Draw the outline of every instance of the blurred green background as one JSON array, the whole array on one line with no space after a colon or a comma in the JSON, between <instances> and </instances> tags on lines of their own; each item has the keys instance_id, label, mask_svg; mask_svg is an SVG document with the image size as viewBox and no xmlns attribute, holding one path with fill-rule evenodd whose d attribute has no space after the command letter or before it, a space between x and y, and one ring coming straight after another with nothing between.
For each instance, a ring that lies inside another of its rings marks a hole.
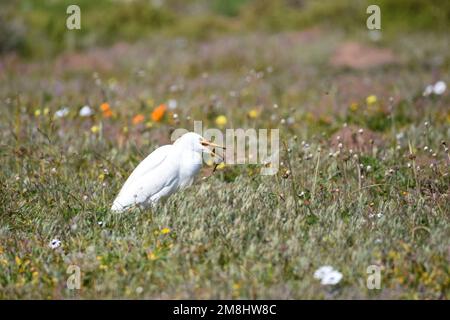
<instances>
[{"instance_id":1,"label":"blurred green background","mask_svg":"<svg viewBox=\"0 0 450 320\"><path fill-rule=\"evenodd\" d=\"M382 27L384 37L394 36L395 32L421 31L448 32L450 23L450 2L435 0L345 0L324 1L302 0L118 0L14 0L0 2L0 53L16 52L23 56L39 58L59 53L66 50L80 50L94 46L107 46L119 41L130 42L157 34L167 37L183 37L193 39L211 38L219 34L255 32L255 31L276 32L286 30L296 30L318 25L322 27L337 28L350 32L363 31L367 17L366 9L369 4L379 4L382 14ZM82 29L75 32L66 32L66 7L71 4L80 5Z\"/></svg>"}]
</instances>

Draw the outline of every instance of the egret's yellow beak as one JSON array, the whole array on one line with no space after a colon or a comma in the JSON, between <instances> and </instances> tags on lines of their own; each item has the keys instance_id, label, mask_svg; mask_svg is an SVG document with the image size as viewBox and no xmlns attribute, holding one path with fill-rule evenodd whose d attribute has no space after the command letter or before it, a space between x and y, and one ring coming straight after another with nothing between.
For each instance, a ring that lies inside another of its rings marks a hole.
<instances>
[{"instance_id":1,"label":"egret's yellow beak","mask_svg":"<svg viewBox=\"0 0 450 320\"><path fill-rule=\"evenodd\" d=\"M227 149L223 146L221 146L211 142L205 139L203 139L200 141L203 146L210 146L216 148Z\"/></svg>"}]
</instances>

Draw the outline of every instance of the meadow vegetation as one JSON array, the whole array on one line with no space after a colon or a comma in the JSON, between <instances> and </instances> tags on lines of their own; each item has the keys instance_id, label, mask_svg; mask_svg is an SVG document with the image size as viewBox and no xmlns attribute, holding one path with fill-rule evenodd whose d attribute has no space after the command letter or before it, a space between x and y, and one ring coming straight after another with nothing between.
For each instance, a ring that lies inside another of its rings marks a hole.
<instances>
[{"instance_id":1,"label":"meadow vegetation","mask_svg":"<svg viewBox=\"0 0 450 320\"><path fill-rule=\"evenodd\" d=\"M365 26L365 1L197 1L168 1L150 7L147 1L79 1L83 16L81 32L65 30L65 1L23 1L0 12L1 27L0 86L0 298L60 299L65 298L216 298L283 299L318 298L333 299L370 298L448 299L450 295L450 245L449 156L450 92L423 94L425 87L439 81L450 82L450 43L447 35L450 6L440 1L380 1L384 19L382 33L368 32ZM108 209L126 178L137 164L159 145L170 143L170 133L177 128L193 129L193 120L201 120L204 127L233 128L280 128L280 171L274 176L260 176L261 165L223 165L214 173L211 165L206 165L195 185L168 198L154 209L116 214ZM313 277L315 269L329 264L344 275L335 286L325 286ZM67 290L67 267L77 264L82 272L80 290ZM367 266L381 266L381 290L367 289Z\"/></svg>"}]
</instances>

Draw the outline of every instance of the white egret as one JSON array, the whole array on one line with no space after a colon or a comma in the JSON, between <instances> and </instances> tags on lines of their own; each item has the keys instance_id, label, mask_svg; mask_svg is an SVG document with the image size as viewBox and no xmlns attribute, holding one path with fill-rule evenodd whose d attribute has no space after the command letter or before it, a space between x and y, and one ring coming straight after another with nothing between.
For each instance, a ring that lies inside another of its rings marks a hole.
<instances>
[{"instance_id":1,"label":"white egret","mask_svg":"<svg viewBox=\"0 0 450 320\"><path fill-rule=\"evenodd\" d=\"M212 156L216 156L213 150L209 150L208 146L220 148L225 148L204 139L202 136L193 132L188 132L179 138L171 145L166 145L158 148L145 158L134 170L128 178L113 203L111 210L117 212L122 212L128 209L136 206L147 207L151 206L158 202L162 197L168 196L180 189L190 186L193 182L195 176L199 171L202 165L202 156L204 152L210 153Z\"/></svg>"}]
</instances>

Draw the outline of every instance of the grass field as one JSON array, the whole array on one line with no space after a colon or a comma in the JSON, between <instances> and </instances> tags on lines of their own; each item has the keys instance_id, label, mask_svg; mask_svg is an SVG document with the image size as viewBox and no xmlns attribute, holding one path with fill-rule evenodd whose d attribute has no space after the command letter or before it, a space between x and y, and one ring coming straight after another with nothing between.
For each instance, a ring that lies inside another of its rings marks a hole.
<instances>
[{"instance_id":1,"label":"grass field","mask_svg":"<svg viewBox=\"0 0 450 320\"><path fill-rule=\"evenodd\" d=\"M67 299L139 298L360 299L450 299L450 180L449 171L450 97L448 89L442 94L423 95L425 87L438 81L450 82L450 44L448 34L424 31L390 33L380 39L377 33L369 34L362 23L360 30L319 26L273 32L265 30L220 33L206 39L157 33L131 43L122 41L103 47L91 45L81 51L65 51L43 58L31 59L8 53L0 57L0 222L0 298ZM281 147L280 171L274 176L260 176L260 165L226 165L214 173L207 164L195 185L168 198L154 209L117 214L108 209L133 167L158 146L169 143L170 133L177 128L193 129L193 120L201 120L204 127L233 128L280 128ZM338 284L325 286L313 277L316 268L329 264L344 275ZM369 290L366 285L369 265L381 266L381 290ZM81 290L67 289L68 266L77 265L81 271ZM151 117L152 111L163 103L168 106L162 118ZM79 110L87 104L94 114L80 117ZM51 248L52 239L61 241ZM217 124L217 117L228 121Z\"/></svg>"}]
</instances>

